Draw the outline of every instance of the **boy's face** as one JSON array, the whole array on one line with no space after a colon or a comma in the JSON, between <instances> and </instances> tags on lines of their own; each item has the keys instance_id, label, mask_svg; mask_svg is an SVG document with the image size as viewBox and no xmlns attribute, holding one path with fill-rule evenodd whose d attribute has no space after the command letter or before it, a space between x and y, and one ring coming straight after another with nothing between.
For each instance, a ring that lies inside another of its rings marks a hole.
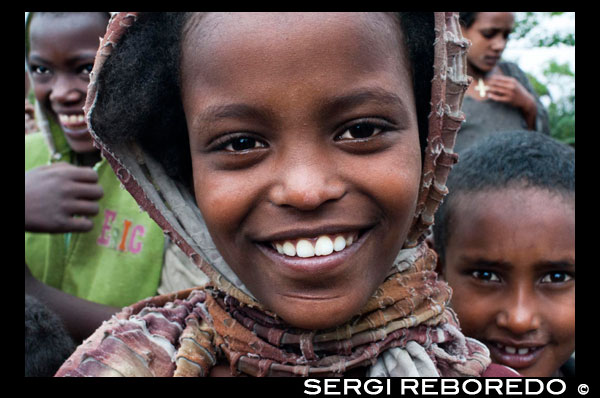
<instances>
[{"instance_id":1,"label":"boy's face","mask_svg":"<svg viewBox=\"0 0 600 398\"><path fill-rule=\"evenodd\" d=\"M442 273L453 290L452 307L457 312L463 333L484 342L490 349L493 361L513 368L526 377L549 377L568 359L575 347L575 230L574 201L542 190L529 188L503 190L460 195L453 199L452 218L453 222L446 248L446 258Z\"/></svg>"},{"instance_id":2,"label":"boy's face","mask_svg":"<svg viewBox=\"0 0 600 398\"><path fill-rule=\"evenodd\" d=\"M509 34L513 31L514 25L514 14L509 12L479 12L471 27L462 29L463 36L471 41L471 46L468 52L468 59L470 64L483 72L487 72L493 69L500 59L508 41Z\"/></svg>"},{"instance_id":3,"label":"boy's face","mask_svg":"<svg viewBox=\"0 0 600 398\"><path fill-rule=\"evenodd\" d=\"M34 15L30 27L30 48L29 61L33 79L33 85L36 98L41 104L60 125L70 146L75 152L82 153L95 151L83 112L89 81L89 74L92 69L100 37L104 35L108 19L99 13L70 13L57 15L47 14Z\"/></svg>"},{"instance_id":4,"label":"boy's face","mask_svg":"<svg viewBox=\"0 0 600 398\"><path fill-rule=\"evenodd\" d=\"M345 14L234 14L209 15L188 32L183 44L182 69L183 102L188 124L196 199L220 253L253 294L269 308L294 326L308 329L333 327L347 320L361 308L384 279L404 241L414 213L420 179L421 163L416 116L409 66L399 32L391 18L383 15Z\"/></svg>"}]
</instances>

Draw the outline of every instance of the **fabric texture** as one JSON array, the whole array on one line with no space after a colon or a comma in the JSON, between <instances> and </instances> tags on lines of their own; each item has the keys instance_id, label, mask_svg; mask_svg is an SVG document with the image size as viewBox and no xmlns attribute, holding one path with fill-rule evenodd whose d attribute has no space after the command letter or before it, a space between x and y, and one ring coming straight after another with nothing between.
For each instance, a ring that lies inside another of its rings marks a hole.
<instances>
[{"instance_id":1,"label":"fabric texture","mask_svg":"<svg viewBox=\"0 0 600 398\"><path fill-rule=\"evenodd\" d=\"M164 169L135 142L118 145L106 145L91 123L97 97L101 94L96 81L105 61L118 47L119 40L136 21L137 13L119 13L113 17L96 57L85 109L92 132L108 161L127 190L163 229L165 233L210 279L209 284L146 299L126 308L104 324L80 346L58 372L57 376L207 376L215 365L225 360L234 375L273 376L341 375L354 368L367 367L370 375L389 376L411 375L480 376L491 362L485 345L462 335L455 315L447 306L452 290L435 275L436 254L423 242L426 231L433 222L433 214L446 193L445 179L457 157L452 151L456 130L464 118L459 108L467 85L465 54L468 43L461 36L456 13L435 13L436 27L435 63L432 87L430 127L416 212L407 240L392 265L387 278L360 312L348 322L332 330L299 330L288 325L254 298L216 249L193 196L186 188L167 177Z\"/></svg>"},{"instance_id":2,"label":"fabric texture","mask_svg":"<svg viewBox=\"0 0 600 398\"><path fill-rule=\"evenodd\" d=\"M437 279L434 271L436 255L422 243L404 259L405 268L390 275L357 317L348 323L332 330L312 331L294 329L273 315L242 304L234 298L210 286L154 297L126 308L106 323L82 344L58 372L56 376L206 376L219 359L225 357L234 375L243 373L254 376L340 376L354 368L372 365L367 372L369 377L424 376L480 376L490 364L489 352L484 345L460 334L455 314L445 306L450 296L450 287Z\"/></svg>"},{"instance_id":3,"label":"fabric texture","mask_svg":"<svg viewBox=\"0 0 600 398\"><path fill-rule=\"evenodd\" d=\"M459 154L480 139L496 132L514 130L528 130L527 123L520 110L510 105L488 99L481 102L466 95L462 108L466 118L458 132L454 149ZM514 63L502 61L497 65L505 76L513 77L526 88L528 92L534 96L537 106L537 111L535 131L550 135L548 114L524 72Z\"/></svg>"},{"instance_id":4,"label":"fabric texture","mask_svg":"<svg viewBox=\"0 0 600 398\"><path fill-rule=\"evenodd\" d=\"M164 240L163 232L149 216L141 211L136 201L123 187L106 160L103 159L94 166L104 193L99 202L100 212L91 219L94 225L91 231L84 233L54 234L25 232L25 260L32 273L38 280L72 295L106 305L122 307L157 294L163 258ZM25 171L57 162L75 163L75 159L59 125L36 101L35 114L39 131L25 136ZM32 13L28 15L30 21Z\"/></svg>"}]
</instances>

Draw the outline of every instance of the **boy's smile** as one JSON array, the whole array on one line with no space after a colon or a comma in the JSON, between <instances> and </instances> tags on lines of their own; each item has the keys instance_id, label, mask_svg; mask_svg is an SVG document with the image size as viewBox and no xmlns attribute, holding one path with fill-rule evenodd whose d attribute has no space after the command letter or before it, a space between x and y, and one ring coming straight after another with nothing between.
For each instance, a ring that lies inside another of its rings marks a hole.
<instances>
[{"instance_id":1,"label":"boy's smile","mask_svg":"<svg viewBox=\"0 0 600 398\"><path fill-rule=\"evenodd\" d=\"M463 194L453 199L451 234L446 247L446 259L442 273L453 289L452 306L457 313L464 333L485 343L490 350L493 361L513 368L523 375L530 377L550 377L569 357L575 348L575 234L574 200L533 188L511 189Z\"/></svg>"},{"instance_id":2,"label":"boy's smile","mask_svg":"<svg viewBox=\"0 0 600 398\"><path fill-rule=\"evenodd\" d=\"M383 281L403 244L415 210L421 171L420 149L410 70L399 26L391 17L383 15L318 13L312 14L211 14L190 20L182 44L181 76L183 104L188 124L196 200L219 252L257 299L292 325L312 330L337 326L355 315Z\"/></svg>"}]
</instances>

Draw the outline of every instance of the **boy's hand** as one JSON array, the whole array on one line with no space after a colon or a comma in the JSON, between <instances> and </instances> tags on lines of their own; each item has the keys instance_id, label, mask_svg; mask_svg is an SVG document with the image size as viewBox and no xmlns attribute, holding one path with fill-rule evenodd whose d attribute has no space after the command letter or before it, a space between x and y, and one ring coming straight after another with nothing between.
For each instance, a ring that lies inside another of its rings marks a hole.
<instances>
[{"instance_id":1,"label":"boy's hand","mask_svg":"<svg viewBox=\"0 0 600 398\"><path fill-rule=\"evenodd\" d=\"M99 210L99 206L97 202L103 195L102 187L97 184L98 178L96 171L88 167L80 167L65 163L56 163L51 165L38 167L25 173L25 230L32 232L60 233L69 232L87 232L93 228L93 223L85 216L95 216Z\"/></svg>"}]
</instances>

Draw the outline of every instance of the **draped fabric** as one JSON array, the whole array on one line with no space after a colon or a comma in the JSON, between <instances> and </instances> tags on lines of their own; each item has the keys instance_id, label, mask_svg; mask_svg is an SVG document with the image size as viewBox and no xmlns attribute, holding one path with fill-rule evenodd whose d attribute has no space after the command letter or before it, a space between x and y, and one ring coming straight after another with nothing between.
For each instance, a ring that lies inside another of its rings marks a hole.
<instances>
[{"instance_id":1,"label":"draped fabric","mask_svg":"<svg viewBox=\"0 0 600 398\"><path fill-rule=\"evenodd\" d=\"M424 243L409 251L404 261L408 268L392 273L374 294L357 316L345 324L330 330L305 330L293 328L274 315L250 306L211 286L151 298L124 309L87 339L58 372L57 376L119 375L124 376L206 376L221 357L230 364L232 374L247 374L253 376L342 376L349 370L359 367L368 367L367 375L372 377L407 376L480 376L490 363L488 350L484 345L461 334L454 313L446 307L451 291L446 283L438 280L434 271L436 256Z\"/></svg>"}]
</instances>

